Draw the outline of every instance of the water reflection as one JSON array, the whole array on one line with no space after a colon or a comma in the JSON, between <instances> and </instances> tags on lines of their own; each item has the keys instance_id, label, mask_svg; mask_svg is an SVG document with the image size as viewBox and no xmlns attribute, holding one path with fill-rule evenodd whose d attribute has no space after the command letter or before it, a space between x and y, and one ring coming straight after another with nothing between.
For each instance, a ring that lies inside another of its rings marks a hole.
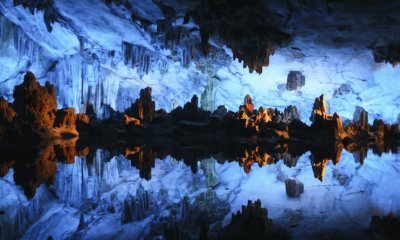
<instances>
[{"instance_id":1,"label":"water reflection","mask_svg":"<svg viewBox=\"0 0 400 240\"><path fill-rule=\"evenodd\" d=\"M334 165L339 164L344 149L352 154L355 162L362 164L367 156L368 149L372 149L373 154L380 156L384 153L398 153L399 142L388 142L384 144L350 143L345 146L339 142L329 143L324 145L310 146L297 143L283 143L259 142L255 143L247 140L226 144L166 144L157 144L125 145L100 148L96 145L92 146L83 145L72 140L34 147L28 146L10 147L2 150L0 161L0 177L4 176L10 168L14 169L14 182L23 188L27 198L33 198L36 190L41 184L50 185L54 184L54 177L57 171L57 162L65 164L80 164L84 162L88 167L98 163L94 159L108 162L115 157L122 157L129 161L131 166L139 170L139 177L150 181L152 174L152 170L155 166L156 159L165 159L168 155L177 161L181 161L190 168L193 173L198 173L198 162L211 159L215 159L217 163L231 162L236 161L243 169L244 173L249 173L256 163L260 168L282 161L288 168L295 167L300 156L308 152L314 177L323 182L327 164L331 161ZM206 174L213 171L211 166L208 172L207 164L202 162L200 166ZM103 166L96 166L97 171L104 171ZM218 179L208 179L212 182ZM216 177L210 174L209 178Z\"/></svg>"},{"instance_id":2,"label":"water reflection","mask_svg":"<svg viewBox=\"0 0 400 240\"><path fill-rule=\"evenodd\" d=\"M2 238L19 238L23 233L27 237L35 238L37 231L30 228L34 222L45 221L34 226L45 226L50 220L42 216L45 212L54 218L46 229L59 228L54 221L69 221L74 223L57 231L72 233L73 238L85 238L97 229L81 231L91 224L99 228L103 227L111 218L119 224L115 228L122 228L134 221L151 227L154 237L166 232L176 236L174 221L187 227L191 232L198 233L198 225L204 225L202 216L176 217L188 213L182 213L183 206L188 209L201 209L205 215L213 216L213 210L205 207L210 202L214 202L213 209L224 209L224 214L211 218L220 222L230 209L235 211L249 200L261 199L262 205L272 212L271 218L283 219L281 224L300 228L315 225L320 216L336 226L343 214L357 215L356 220L369 218L377 206L385 206L390 211L400 206L394 195L399 192L391 185L391 178L383 171L394 172L398 167L397 155L386 157L386 153L398 154L398 145L389 143L377 145L354 143L348 144L336 143L313 146L296 143L287 143L255 142L247 140L241 140L236 142L226 143L194 143L189 142L132 144L120 143L111 147L95 145L86 145L76 141L60 142L34 147L27 146L9 147L1 153L1 173L5 180L0 182L2 188L13 182L22 188L27 199L6 206L7 200L0 200L0 210L6 212L0 216L0 226L3 232ZM285 200L285 180L289 177L296 177L303 181L305 186L305 197L293 201ZM372 163L372 167L383 163L391 167L384 166L378 171L370 170L368 154L389 158L391 162ZM372 179L371 183L364 179L356 180L352 179L363 166ZM157 216L149 226L145 221L150 216ZM146 235L137 228L135 238ZM358 214L358 208L367 216L361 218ZM283 218L277 213L278 209L287 215ZM51 236L59 236L55 229ZM383 189L371 188L377 184ZM284 219L297 219L295 223ZM144 211L140 213L136 210L143 207ZM343 192L336 192L339 185ZM391 205L387 203L388 199L393 199ZM167 212L175 216L163 216ZM154 204L145 208L147 202ZM311 222L302 225L302 220ZM17 190L10 190L16 193L21 200ZM141 218L130 217L139 214ZM361 203L359 199L368 199ZM195 217L197 226L192 221ZM163 224L170 227L164 229ZM191 222L184 224L180 221ZM353 180L354 185L349 184Z\"/></svg>"}]
</instances>

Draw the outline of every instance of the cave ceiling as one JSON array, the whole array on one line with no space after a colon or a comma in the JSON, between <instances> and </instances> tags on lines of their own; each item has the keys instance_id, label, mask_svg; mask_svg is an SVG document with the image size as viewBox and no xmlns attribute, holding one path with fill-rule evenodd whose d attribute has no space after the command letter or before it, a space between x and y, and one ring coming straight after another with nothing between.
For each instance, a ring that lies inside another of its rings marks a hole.
<instances>
[{"instance_id":1,"label":"cave ceiling","mask_svg":"<svg viewBox=\"0 0 400 240\"><path fill-rule=\"evenodd\" d=\"M395 65L400 61L400 54L399 45L400 39L400 1L393 0L383 1L375 0L361 1L351 0L347 1L341 0L288 0L284 1L262 0L252 0L248 1L238 0L152 0L139 1L135 0L104 0L101 4L106 3L111 12L121 10L131 19L132 23L145 29L155 25L158 31L168 31L177 19L183 18L183 23L187 24L192 20L195 24L191 30L199 32L202 52L206 56L210 50L210 40L218 41L232 49L234 59L238 59L251 72L255 71L261 74L262 66L269 66L269 58L277 48L292 45L292 48L297 49L292 40L299 39L309 42L310 46L317 43L332 47L353 46L357 48L365 48L373 51L375 62L388 62ZM62 23L66 22L55 5L53 0L13 0L14 6L21 5L30 10L31 14L41 10L48 31L52 31L52 25L57 21ZM97 17L101 18L103 13L99 12Z\"/></svg>"}]
</instances>

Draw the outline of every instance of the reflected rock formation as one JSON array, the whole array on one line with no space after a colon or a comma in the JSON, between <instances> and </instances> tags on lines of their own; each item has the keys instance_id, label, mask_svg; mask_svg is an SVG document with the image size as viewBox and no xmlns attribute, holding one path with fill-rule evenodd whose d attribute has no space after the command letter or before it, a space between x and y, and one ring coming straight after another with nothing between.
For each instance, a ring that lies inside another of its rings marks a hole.
<instances>
[{"instance_id":1,"label":"reflected rock formation","mask_svg":"<svg viewBox=\"0 0 400 240\"><path fill-rule=\"evenodd\" d=\"M242 211L236 214L232 213L232 218L230 224L223 228L219 234L217 239L288 239L288 236L285 236L275 225L272 220L268 218L268 213L267 209L261 207L261 202L262 201L258 200L254 202L250 201L248 202L247 206L242 206Z\"/></svg>"},{"instance_id":2,"label":"reflected rock formation","mask_svg":"<svg viewBox=\"0 0 400 240\"><path fill-rule=\"evenodd\" d=\"M399 230L400 226L400 220L396 213L390 213L385 216L379 216L377 215L372 217L368 231L371 235L371 237L379 239L381 238L388 239L396 239L400 238L400 234Z\"/></svg>"}]
</instances>

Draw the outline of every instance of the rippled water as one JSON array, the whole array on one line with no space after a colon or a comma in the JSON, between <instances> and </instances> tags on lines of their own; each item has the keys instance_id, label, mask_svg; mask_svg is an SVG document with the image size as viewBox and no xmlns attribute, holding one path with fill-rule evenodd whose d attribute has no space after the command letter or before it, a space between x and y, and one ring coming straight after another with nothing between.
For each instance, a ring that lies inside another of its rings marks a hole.
<instances>
[{"instance_id":1,"label":"rippled water","mask_svg":"<svg viewBox=\"0 0 400 240\"><path fill-rule=\"evenodd\" d=\"M46 239L49 235L56 239L127 239L139 239L145 236L157 237L166 233L161 224L170 223L172 218L189 231L188 236L198 236L199 224L195 222L196 214L184 212L185 201L191 206L204 204L203 197L211 208L218 209L210 221L210 231L217 231L219 224L225 225L230 222L231 213L237 211L250 200L260 199L263 207L267 208L270 218L293 238L318 238L330 236L364 236L373 215L400 211L400 157L395 147L393 152L382 152L375 149L360 149L352 153L340 148L328 154L314 149L310 151L296 151L293 147L284 144L269 146L254 146L232 150L205 150L201 147L182 149L174 152L162 151L148 147L130 147L121 151L93 150L85 157L74 156L72 160L60 162L48 161L48 154L43 149L41 157L31 164L14 163L8 171L2 166L5 175L0 180L0 239L8 239L22 236L26 239ZM304 184L304 193L298 198L290 198L286 196L285 182L286 178L294 178ZM124 202L136 201L144 195L149 203L129 219L123 214ZM192 224L185 225L188 220L182 220L185 214L191 214Z\"/></svg>"}]
</instances>

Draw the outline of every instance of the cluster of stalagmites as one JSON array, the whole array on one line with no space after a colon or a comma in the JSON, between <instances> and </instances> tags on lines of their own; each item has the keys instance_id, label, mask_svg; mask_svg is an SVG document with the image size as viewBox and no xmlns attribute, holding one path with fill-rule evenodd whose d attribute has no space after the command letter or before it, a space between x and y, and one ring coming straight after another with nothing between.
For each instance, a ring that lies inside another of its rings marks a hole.
<instances>
[{"instance_id":1,"label":"cluster of stalagmites","mask_svg":"<svg viewBox=\"0 0 400 240\"><path fill-rule=\"evenodd\" d=\"M123 113L112 111L109 118L103 120L97 119L92 107L88 104L86 113L75 114L74 108L57 109L56 94L53 86L47 83L43 87L37 82L34 75L28 71L24 78L24 82L15 88L14 95L15 101L11 104L0 97L0 136L12 138L19 136L44 139L55 138L65 139L80 135L89 136L94 135L106 137L114 136L119 137L134 137L139 135L166 136L173 136L185 134L205 134L234 135L247 137L256 136L260 138L309 141L313 139L317 142L342 142L346 145L358 140L377 142L387 139L400 139L400 133L397 124L392 125L386 124L381 120L375 120L372 126L368 125L368 113L361 108L356 108L353 121L344 127L341 118L337 113L329 114L324 96L316 97L310 119L312 123L310 127L299 120L299 110L294 106L288 106L282 113L276 109L260 107L257 111L250 96L245 96L243 104L239 108L238 112L227 111L224 106L219 106L214 112L206 111L198 107L198 99L196 95L182 107L177 107L169 113L162 109L156 111L150 87L141 90L139 98Z\"/></svg>"},{"instance_id":2,"label":"cluster of stalagmites","mask_svg":"<svg viewBox=\"0 0 400 240\"><path fill-rule=\"evenodd\" d=\"M148 191L144 190L143 186L140 184L136 192L136 196L134 197L130 195L126 197L123 203L123 206L121 219L122 223L126 223L143 219L148 216L149 213L156 208L156 204L154 202L154 198Z\"/></svg>"},{"instance_id":3,"label":"cluster of stalagmites","mask_svg":"<svg viewBox=\"0 0 400 240\"><path fill-rule=\"evenodd\" d=\"M77 116L73 108L57 109L56 93L53 85L46 82L45 86L41 86L37 81L34 75L29 71L25 76L22 84L15 87L13 96L15 101L11 104L0 97L0 137L11 139L21 139L25 140L44 139L68 139L80 135L76 129L76 124L81 122L88 123L87 119L81 114Z\"/></svg>"},{"instance_id":4,"label":"cluster of stalagmites","mask_svg":"<svg viewBox=\"0 0 400 240\"><path fill-rule=\"evenodd\" d=\"M131 125L137 126L150 124L155 118L156 114L155 107L155 103L152 99L151 94L151 89L152 88L148 87L147 88L140 90L140 98L136 100L136 102L132 104L130 108L126 110L124 116L123 115L124 124L128 126Z\"/></svg>"},{"instance_id":5,"label":"cluster of stalagmites","mask_svg":"<svg viewBox=\"0 0 400 240\"><path fill-rule=\"evenodd\" d=\"M232 218L230 224L223 228L219 234L218 239L287 239L288 237L283 234L275 225L272 220L268 218L268 213L267 209L261 207L261 202L262 201L258 200L253 203L252 201L248 201L247 206L242 206L242 211L236 214L232 213Z\"/></svg>"}]
</instances>

